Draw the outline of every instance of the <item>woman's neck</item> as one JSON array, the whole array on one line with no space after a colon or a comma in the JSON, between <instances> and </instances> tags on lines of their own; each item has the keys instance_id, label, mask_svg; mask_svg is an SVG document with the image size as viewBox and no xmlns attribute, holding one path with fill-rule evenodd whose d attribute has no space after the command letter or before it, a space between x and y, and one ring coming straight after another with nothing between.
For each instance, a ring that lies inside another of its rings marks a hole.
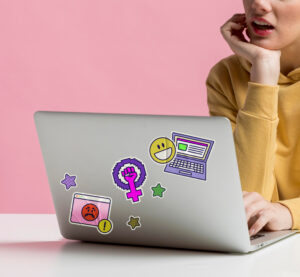
<instances>
[{"instance_id":1,"label":"woman's neck","mask_svg":"<svg viewBox=\"0 0 300 277\"><path fill-rule=\"evenodd\" d=\"M282 74L286 75L293 70L300 67L300 41L297 46L295 43L294 43L282 49L281 48L281 53L280 62L281 68L280 70Z\"/></svg>"}]
</instances>

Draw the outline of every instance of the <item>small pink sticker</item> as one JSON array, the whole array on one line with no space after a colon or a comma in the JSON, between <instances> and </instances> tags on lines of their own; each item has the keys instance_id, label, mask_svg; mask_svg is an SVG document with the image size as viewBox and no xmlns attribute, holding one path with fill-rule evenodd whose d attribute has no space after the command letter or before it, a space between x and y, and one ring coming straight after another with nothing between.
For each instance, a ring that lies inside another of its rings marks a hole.
<instances>
[{"instance_id":1,"label":"small pink sticker","mask_svg":"<svg viewBox=\"0 0 300 277\"><path fill-rule=\"evenodd\" d=\"M108 219L110 210L111 203L111 199L106 197L86 194L82 193L74 193L73 198L70 217L70 222L73 223L92 226L98 226L99 222L104 219Z\"/></svg>"}]
</instances>

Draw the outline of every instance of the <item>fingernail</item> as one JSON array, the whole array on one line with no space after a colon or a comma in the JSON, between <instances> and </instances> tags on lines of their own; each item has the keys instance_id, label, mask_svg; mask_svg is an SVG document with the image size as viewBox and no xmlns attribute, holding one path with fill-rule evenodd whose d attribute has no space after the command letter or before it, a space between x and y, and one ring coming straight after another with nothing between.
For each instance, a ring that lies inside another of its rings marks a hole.
<instances>
[{"instance_id":1,"label":"fingernail","mask_svg":"<svg viewBox=\"0 0 300 277\"><path fill-rule=\"evenodd\" d=\"M251 236L255 233L255 229L253 228L251 228L250 231L250 236Z\"/></svg>"}]
</instances>

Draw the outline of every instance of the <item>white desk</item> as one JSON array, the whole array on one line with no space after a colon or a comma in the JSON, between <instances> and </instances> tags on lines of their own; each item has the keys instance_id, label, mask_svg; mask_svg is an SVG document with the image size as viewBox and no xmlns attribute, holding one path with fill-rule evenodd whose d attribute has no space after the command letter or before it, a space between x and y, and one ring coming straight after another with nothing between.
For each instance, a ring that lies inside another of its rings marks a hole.
<instances>
[{"instance_id":1,"label":"white desk","mask_svg":"<svg viewBox=\"0 0 300 277\"><path fill-rule=\"evenodd\" d=\"M77 242L63 239L59 232L55 215L0 215L1 222L0 235L0 276L55 276L72 277L79 276L88 277L88 275L100 277L105 276L117 276L121 277L128 276L132 277L139 276L143 277L148 276L154 277L159 276L239 276L243 277L250 276L280 276L284 277L291 276L300 277L300 234L295 235L251 254L228 254L199 251L176 250L144 247L109 245Z\"/></svg>"}]
</instances>

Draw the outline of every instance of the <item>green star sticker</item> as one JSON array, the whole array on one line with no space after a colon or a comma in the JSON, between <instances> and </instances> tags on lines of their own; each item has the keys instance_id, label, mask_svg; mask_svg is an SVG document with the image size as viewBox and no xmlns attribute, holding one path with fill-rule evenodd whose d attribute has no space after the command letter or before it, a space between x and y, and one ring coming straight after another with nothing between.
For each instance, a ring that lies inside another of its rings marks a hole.
<instances>
[{"instance_id":1,"label":"green star sticker","mask_svg":"<svg viewBox=\"0 0 300 277\"><path fill-rule=\"evenodd\" d=\"M151 187L151 188L153 191L153 197L157 196L162 198L163 196L163 192L167 190L159 184L158 183L155 187Z\"/></svg>"},{"instance_id":2,"label":"green star sticker","mask_svg":"<svg viewBox=\"0 0 300 277\"><path fill-rule=\"evenodd\" d=\"M139 222L140 218L138 217L136 217L130 216L130 219L127 223L127 225L131 226L132 231L133 230L137 227L140 227L141 225Z\"/></svg>"}]
</instances>

